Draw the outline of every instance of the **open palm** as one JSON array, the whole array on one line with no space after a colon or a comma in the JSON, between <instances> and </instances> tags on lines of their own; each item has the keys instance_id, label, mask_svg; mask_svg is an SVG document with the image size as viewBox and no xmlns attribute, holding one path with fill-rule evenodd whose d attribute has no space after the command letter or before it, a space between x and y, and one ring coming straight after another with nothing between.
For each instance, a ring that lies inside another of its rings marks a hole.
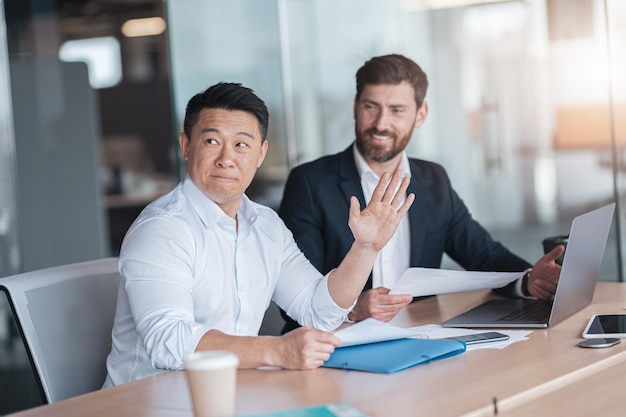
<instances>
[{"instance_id":1,"label":"open palm","mask_svg":"<svg viewBox=\"0 0 626 417\"><path fill-rule=\"evenodd\" d=\"M350 202L349 226L357 243L368 246L377 251L383 248L395 232L403 215L408 211L414 200L414 195L410 194L402 204L402 201L410 181L408 177L402 178L402 172L398 170L391 176L387 173L383 173L368 205L361 212L358 199L353 196Z\"/></svg>"}]
</instances>

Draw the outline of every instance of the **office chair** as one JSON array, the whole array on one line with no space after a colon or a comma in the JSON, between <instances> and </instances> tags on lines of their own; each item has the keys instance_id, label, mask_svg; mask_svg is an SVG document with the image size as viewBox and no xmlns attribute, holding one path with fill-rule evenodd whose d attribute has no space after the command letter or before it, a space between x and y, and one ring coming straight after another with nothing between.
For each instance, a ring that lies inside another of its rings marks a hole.
<instances>
[{"instance_id":1,"label":"office chair","mask_svg":"<svg viewBox=\"0 0 626 417\"><path fill-rule=\"evenodd\" d=\"M0 279L0 290L5 292L26 349L44 401L50 403L100 389L106 377L106 359L111 347L111 337L119 283L118 258L107 258L44 269L11 276Z\"/></svg>"}]
</instances>

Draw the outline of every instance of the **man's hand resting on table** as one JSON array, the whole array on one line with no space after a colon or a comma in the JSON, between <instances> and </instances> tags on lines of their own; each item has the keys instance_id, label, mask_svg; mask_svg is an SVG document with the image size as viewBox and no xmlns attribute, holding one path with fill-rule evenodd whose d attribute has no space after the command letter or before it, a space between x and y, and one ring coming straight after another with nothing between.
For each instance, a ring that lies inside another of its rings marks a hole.
<instances>
[{"instance_id":1,"label":"man's hand resting on table","mask_svg":"<svg viewBox=\"0 0 626 417\"><path fill-rule=\"evenodd\" d=\"M274 358L270 362L285 369L314 369L320 367L330 356L336 347L340 345L341 341L338 337L331 333L306 327L301 327L287 333L279 337L272 338L272 342L275 345L272 349L268 350Z\"/></svg>"}]
</instances>

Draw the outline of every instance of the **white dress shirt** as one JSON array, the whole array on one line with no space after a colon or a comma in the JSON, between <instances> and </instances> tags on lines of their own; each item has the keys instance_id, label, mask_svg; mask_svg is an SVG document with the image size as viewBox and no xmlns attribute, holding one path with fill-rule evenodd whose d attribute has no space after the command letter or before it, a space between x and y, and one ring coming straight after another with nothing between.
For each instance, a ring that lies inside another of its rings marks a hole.
<instances>
[{"instance_id":1,"label":"white dress shirt","mask_svg":"<svg viewBox=\"0 0 626 417\"><path fill-rule=\"evenodd\" d=\"M408 215L404 215L394 235L379 253L374 264L372 275L372 287L375 288L382 286L390 290L397 280L410 266L410 231ZM380 178L369 166L354 145L353 149L356 167L361 179L361 184L366 204L370 202L374 190ZM404 177L411 177L411 173L408 158L404 151L398 169L401 170ZM401 202L404 203L405 197Z\"/></svg>"},{"instance_id":2,"label":"white dress shirt","mask_svg":"<svg viewBox=\"0 0 626 417\"><path fill-rule=\"evenodd\" d=\"M105 387L152 375L167 369L183 369L183 358L194 351L202 336L210 329L216 329L230 335L252 336L258 334L266 310L272 300L302 325L324 330L334 330L343 322L349 310L338 307L328 293L327 276L322 276L309 262L298 248L291 233L272 209L255 203L243 196L237 215L238 222L229 217L187 177L173 191L151 203L140 215L128 231L121 248L119 268L122 277L113 332L112 350L107 360L108 374Z\"/></svg>"}]
</instances>

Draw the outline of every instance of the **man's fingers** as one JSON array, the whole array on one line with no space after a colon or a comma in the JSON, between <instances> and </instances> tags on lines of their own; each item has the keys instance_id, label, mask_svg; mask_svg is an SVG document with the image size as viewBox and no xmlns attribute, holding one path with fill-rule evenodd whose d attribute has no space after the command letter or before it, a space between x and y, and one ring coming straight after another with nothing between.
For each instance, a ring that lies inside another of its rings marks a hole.
<instances>
[{"instance_id":1,"label":"man's fingers","mask_svg":"<svg viewBox=\"0 0 626 417\"><path fill-rule=\"evenodd\" d=\"M544 289L540 287L535 286L535 293L537 294L537 298L544 300L548 300L552 298L553 297L553 293Z\"/></svg>"},{"instance_id":2,"label":"man's fingers","mask_svg":"<svg viewBox=\"0 0 626 417\"><path fill-rule=\"evenodd\" d=\"M534 283L535 287L539 289L549 293L553 293L556 291L557 283L557 282L542 280L535 280Z\"/></svg>"},{"instance_id":3,"label":"man's fingers","mask_svg":"<svg viewBox=\"0 0 626 417\"><path fill-rule=\"evenodd\" d=\"M385 315L378 318L376 319L383 322L388 322L396 315Z\"/></svg>"},{"instance_id":4,"label":"man's fingers","mask_svg":"<svg viewBox=\"0 0 626 417\"><path fill-rule=\"evenodd\" d=\"M552 299L556 290L556 282L550 282L542 280L531 280L529 283L529 290L532 294L538 298L543 299Z\"/></svg>"},{"instance_id":5,"label":"man's fingers","mask_svg":"<svg viewBox=\"0 0 626 417\"><path fill-rule=\"evenodd\" d=\"M390 202L391 207L397 210L400 208L402 201L405 197L406 191L410 183L410 177L401 177L399 187L395 193L394 193ZM388 190L394 191L397 187L391 188L391 183ZM396 171L399 172L401 171Z\"/></svg>"},{"instance_id":6,"label":"man's fingers","mask_svg":"<svg viewBox=\"0 0 626 417\"><path fill-rule=\"evenodd\" d=\"M381 304L377 305L370 310L373 317L384 315L389 315L393 317L404 307L409 303L403 300L402 301L388 304Z\"/></svg>"},{"instance_id":7,"label":"man's fingers","mask_svg":"<svg viewBox=\"0 0 626 417\"><path fill-rule=\"evenodd\" d=\"M382 200L383 203L387 203L395 207L400 203L402 196L406 190L409 184L403 184L403 179L401 170L396 170L393 175L386 187ZM400 200L396 201L396 197L400 194ZM404 188L404 190L401 189Z\"/></svg>"},{"instance_id":8,"label":"man's fingers","mask_svg":"<svg viewBox=\"0 0 626 417\"><path fill-rule=\"evenodd\" d=\"M396 306L397 305L405 305L411 302L413 298L410 294L397 294L391 295L379 293L375 300L374 299L375 304L382 305Z\"/></svg>"},{"instance_id":9,"label":"man's fingers","mask_svg":"<svg viewBox=\"0 0 626 417\"><path fill-rule=\"evenodd\" d=\"M357 219L359 217L361 209L360 208L360 204L358 198L354 196L353 195L350 199L350 210L349 217L353 219Z\"/></svg>"},{"instance_id":10,"label":"man's fingers","mask_svg":"<svg viewBox=\"0 0 626 417\"><path fill-rule=\"evenodd\" d=\"M328 351L332 352L334 350L334 346L338 346L341 344L341 340L337 336L332 333L323 331L316 331L314 339L324 350L324 351Z\"/></svg>"},{"instance_id":11,"label":"man's fingers","mask_svg":"<svg viewBox=\"0 0 626 417\"><path fill-rule=\"evenodd\" d=\"M403 174L401 170L397 170L391 175L385 171L381 177L372 195L371 201L389 204L394 208L399 206L406 192L410 183L410 179L407 177L403 177Z\"/></svg>"},{"instance_id":12,"label":"man's fingers","mask_svg":"<svg viewBox=\"0 0 626 417\"><path fill-rule=\"evenodd\" d=\"M559 245L546 254L544 255L544 259L548 262L552 262L559 258L565 251L565 246L561 245Z\"/></svg>"},{"instance_id":13,"label":"man's fingers","mask_svg":"<svg viewBox=\"0 0 626 417\"><path fill-rule=\"evenodd\" d=\"M394 318L397 313L396 311L392 312L379 312L375 314L372 314L372 318L373 318L380 321L386 322Z\"/></svg>"},{"instance_id":14,"label":"man's fingers","mask_svg":"<svg viewBox=\"0 0 626 417\"><path fill-rule=\"evenodd\" d=\"M379 181L372 194L371 201L378 202L390 201L392 197L389 197L389 200L385 200L385 196L388 189L388 184L390 180L391 176L388 172L384 172L381 177Z\"/></svg>"},{"instance_id":15,"label":"man's fingers","mask_svg":"<svg viewBox=\"0 0 626 417\"><path fill-rule=\"evenodd\" d=\"M415 197L416 196L412 193L407 196L407 197L404 203L398 210L398 212L399 216L403 216L409 209L414 201Z\"/></svg>"}]
</instances>

